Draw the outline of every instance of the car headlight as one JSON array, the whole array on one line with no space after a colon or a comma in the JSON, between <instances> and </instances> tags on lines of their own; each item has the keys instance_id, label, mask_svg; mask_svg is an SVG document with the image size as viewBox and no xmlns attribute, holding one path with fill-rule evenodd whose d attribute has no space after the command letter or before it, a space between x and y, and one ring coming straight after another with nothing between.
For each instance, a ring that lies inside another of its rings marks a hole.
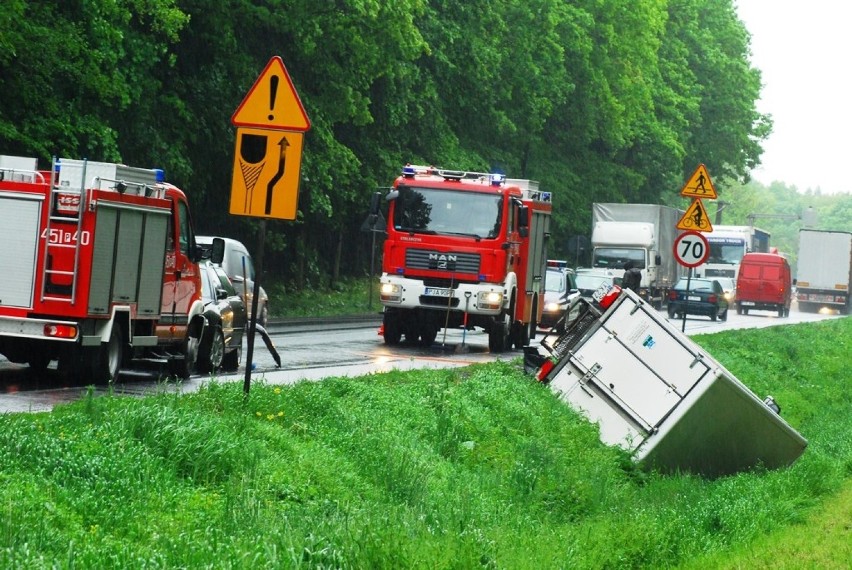
<instances>
[{"instance_id":1,"label":"car headlight","mask_svg":"<svg viewBox=\"0 0 852 570\"><path fill-rule=\"evenodd\" d=\"M503 293L501 292L489 291L491 292L480 292L477 296L477 304L481 309L492 310L501 309L503 302Z\"/></svg>"},{"instance_id":2,"label":"car headlight","mask_svg":"<svg viewBox=\"0 0 852 570\"><path fill-rule=\"evenodd\" d=\"M380 289L380 297L383 302L401 302L401 293L402 289L400 285L392 283L382 283Z\"/></svg>"},{"instance_id":3,"label":"car headlight","mask_svg":"<svg viewBox=\"0 0 852 570\"><path fill-rule=\"evenodd\" d=\"M555 302L547 302L544 306L544 312L552 313L559 312L561 309L559 303Z\"/></svg>"}]
</instances>

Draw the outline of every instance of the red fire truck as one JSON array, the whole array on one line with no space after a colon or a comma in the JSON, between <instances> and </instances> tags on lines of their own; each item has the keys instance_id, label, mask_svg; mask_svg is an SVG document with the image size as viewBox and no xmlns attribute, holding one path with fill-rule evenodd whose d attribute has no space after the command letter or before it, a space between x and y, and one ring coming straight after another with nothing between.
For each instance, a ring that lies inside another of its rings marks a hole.
<instances>
[{"instance_id":1,"label":"red fire truck","mask_svg":"<svg viewBox=\"0 0 852 570\"><path fill-rule=\"evenodd\" d=\"M552 206L550 193L539 191L537 182L504 178L503 174L481 173L406 165L387 196L389 205L380 294L384 308L383 333L386 345L397 345L404 334L407 341L431 346L441 328L480 327L488 332L490 351L499 352L528 345L535 333L543 305L546 250ZM374 199L372 213L377 215L379 201Z\"/></svg>"},{"instance_id":2,"label":"red fire truck","mask_svg":"<svg viewBox=\"0 0 852 570\"><path fill-rule=\"evenodd\" d=\"M84 381L100 382L114 380L123 363L134 357L154 357L167 360L171 372L186 378L192 369L203 325L199 264L200 250L195 243L187 199L180 189L163 181L162 170L127 167L123 165L66 159L54 160L52 169L39 171L35 158L0 156L0 244L0 264L6 276L0 280L0 352L14 363L27 363L35 369L44 369L53 360L58 360L59 370Z\"/></svg>"}]
</instances>

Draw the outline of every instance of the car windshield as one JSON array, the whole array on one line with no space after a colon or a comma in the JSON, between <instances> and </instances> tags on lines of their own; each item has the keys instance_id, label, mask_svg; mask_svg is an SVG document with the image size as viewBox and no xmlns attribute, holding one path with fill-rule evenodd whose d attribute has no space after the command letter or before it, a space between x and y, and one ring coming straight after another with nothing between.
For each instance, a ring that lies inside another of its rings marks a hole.
<instances>
[{"instance_id":1,"label":"car windshield","mask_svg":"<svg viewBox=\"0 0 852 570\"><path fill-rule=\"evenodd\" d=\"M600 276L584 274L577 274L576 279L577 287L581 289L596 289L604 283L612 283L612 276Z\"/></svg>"},{"instance_id":2,"label":"car windshield","mask_svg":"<svg viewBox=\"0 0 852 570\"><path fill-rule=\"evenodd\" d=\"M554 292L561 292L566 290L566 284L565 275L560 271L547 271L545 279L545 291Z\"/></svg>"},{"instance_id":3,"label":"car windshield","mask_svg":"<svg viewBox=\"0 0 852 570\"><path fill-rule=\"evenodd\" d=\"M502 196L494 193L470 192L400 186L394 209L394 226L396 230L418 233L429 233L472 236L483 238L493 238L498 236L501 230L502 208Z\"/></svg>"},{"instance_id":4,"label":"car windshield","mask_svg":"<svg viewBox=\"0 0 852 570\"><path fill-rule=\"evenodd\" d=\"M706 279L691 279L689 282L689 291L706 290L713 291L713 281ZM675 286L675 290L687 290L687 280L683 279L678 282Z\"/></svg>"},{"instance_id":5,"label":"car windshield","mask_svg":"<svg viewBox=\"0 0 852 570\"><path fill-rule=\"evenodd\" d=\"M726 291L730 291L734 289L734 283L732 279L728 278L717 278L716 280L722 287Z\"/></svg>"},{"instance_id":6,"label":"car windshield","mask_svg":"<svg viewBox=\"0 0 852 570\"><path fill-rule=\"evenodd\" d=\"M204 301L208 302L215 299L215 296L213 292L213 286L211 282L210 270L210 266L204 266L201 273L202 289L202 296Z\"/></svg>"}]
</instances>

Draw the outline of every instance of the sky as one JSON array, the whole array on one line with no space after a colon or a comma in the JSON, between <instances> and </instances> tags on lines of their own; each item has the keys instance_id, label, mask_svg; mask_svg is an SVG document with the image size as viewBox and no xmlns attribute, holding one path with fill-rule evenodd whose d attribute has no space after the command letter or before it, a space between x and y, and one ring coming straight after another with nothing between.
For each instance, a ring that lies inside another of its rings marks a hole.
<instances>
[{"instance_id":1,"label":"sky","mask_svg":"<svg viewBox=\"0 0 852 570\"><path fill-rule=\"evenodd\" d=\"M751 35L752 65L761 70L763 87L757 107L759 112L771 115L774 122L773 133L763 143L761 165L752 172L752 178L766 185L778 180L801 191L819 188L823 194L852 193L852 162L849 151L852 146L852 89L849 73L852 68L852 28L848 16L852 15L852 5L845 0L733 0L738 14Z\"/></svg>"}]
</instances>

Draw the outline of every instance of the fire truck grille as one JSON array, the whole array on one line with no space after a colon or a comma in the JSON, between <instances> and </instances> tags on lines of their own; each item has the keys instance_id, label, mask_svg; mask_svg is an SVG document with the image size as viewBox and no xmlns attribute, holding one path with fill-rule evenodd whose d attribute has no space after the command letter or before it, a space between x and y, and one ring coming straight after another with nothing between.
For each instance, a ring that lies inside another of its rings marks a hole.
<instances>
[{"instance_id":1,"label":"fire truck grille","mask_svg":"<svg viewBox=\"0 0 852 570\"><path fill-rule=\"evenodd\" d=\"M446 253L428 250L416 249L409 249L406 253L406 269L427 269L443 271L449 271L457 273L478 274L480 266L480 255L469 253Z\"/></svg>"}]
</instances>

